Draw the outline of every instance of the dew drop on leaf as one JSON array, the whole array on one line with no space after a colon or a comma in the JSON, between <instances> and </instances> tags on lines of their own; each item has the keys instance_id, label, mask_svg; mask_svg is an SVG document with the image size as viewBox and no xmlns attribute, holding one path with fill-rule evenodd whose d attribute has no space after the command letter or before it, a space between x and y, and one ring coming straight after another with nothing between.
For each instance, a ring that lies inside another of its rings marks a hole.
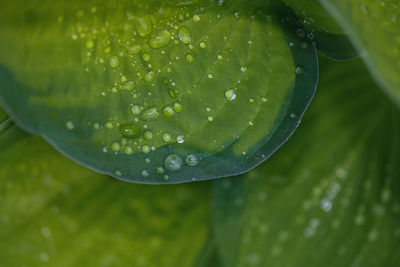
<instances>
[{"instance_id":1,"label":"dew drop on leaf","mask_svg":"<svg viewBox=\"0 0 400 267\"><path fill-rule=\"evenodd\" d=\"M182 167L183 165L183 161L181 157L179 155L175 154L170 154L172 155L167 156L164 162L165 168L170 171L173 172L179 171Z\"/></svg>"}]
</instances>

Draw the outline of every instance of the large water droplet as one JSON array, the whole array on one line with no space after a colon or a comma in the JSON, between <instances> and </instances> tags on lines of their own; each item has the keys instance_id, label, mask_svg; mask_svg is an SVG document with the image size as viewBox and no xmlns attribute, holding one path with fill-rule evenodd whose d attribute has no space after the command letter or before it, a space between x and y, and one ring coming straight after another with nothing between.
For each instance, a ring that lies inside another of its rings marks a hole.
<instances>
[{"instance_id":1,"label":"large water droplet","mask_svg":"<svg viewBox=\"0 0 400 267\"><path fill-rule=\"evenodd\" d=\"M141 110L140 106L136 105L133 105L131 109L132 114L135 115L139 115L141 112Z\"/></svg>"},{"instance_id":2,"label":"large water droplet","mask_svg":"<svg viewBox=\"0 0 400 267\"><path fill-rule=\"evenodd\" d=\"M125 137L128 138L134 139L139 137L141 132L140 128L138 126L133 124L134 125L120 125L119 129L121 134Z\"/></svg>"},{"instance_id":3,"label":"large water droplet","mask_svg":"<svg viewBox=\"0 0 400 267\"><path fill-rule=\"evenodd\" d=\"M136 28L137 32L141 37L145 37L149 35L152 31L152 26L151 19L148 17L137 17L136 20Z\"/></svg>"},{"instance_id":4,"label":"large water droplet","mask_svg":"<svg viewBox=\"0 0 400 267\"><path fill-rule=\"evenodd\" d=\"M141 50L142 49L141 45L137 44L135 44L131 46L126 46L126 49L128 53L134 55L134 54L138 54Z\"/></svg>"},{"instance_id":5,"label":"large water droplet","mask_svg":"<svg viewBox=\"0 0 400 267\"><path fill-rule=\"evenodd\" d=\"M150 40L149 43L151 47L156 49L161 48L167 46L171 39L171 35L168 30L164 30L155 37Z\"/></svg>"},{"instance_id":6,"label":"large water droplet","mask_svg":"<svg viewBox=\"0 0 400 267\"><path fill-rule=\"evenodd\" d=\"M119 87L119 89L125 91L129 91L133 90L134 86L135 88L135 83L132 81L126 81L124 84Z\"/></svg>"},{"instance_id":7,"label":"large water droplet","mask_svg":"<svg viewBox=\"0 0 400 267\"><path fill-rule=\"evenodd\" d=\"M175 154L170 154L172 155L167 156L164 162L164 165L166 169L172 172L176 172L180 170L181 169L183 165L183 161L181 157L179 155Z\"/></svg>"},{"instance_id":8,"label":"large water droplet","mask_svg":"<svg viewBox=\"0 0 400 267\"><path fill-rule=\"evenodd\" d=\"M159 115L159 113L157 109L158 108L152 107L150 108L149 108L143 112L142 117L145 120L149 121L157 119Z\"/></svg>"},{"instance_id":9,"label":"large water droplet","mask_svg":"<svg viewBox=\"0 0 400 267\"><path fill-rule=\"evenodd\" d=\"M191 43L191 35L190 31L187 26L183 26L179 28L178 34L179 38L182 43L187 44Z\"/></svg>"}]
</instances>

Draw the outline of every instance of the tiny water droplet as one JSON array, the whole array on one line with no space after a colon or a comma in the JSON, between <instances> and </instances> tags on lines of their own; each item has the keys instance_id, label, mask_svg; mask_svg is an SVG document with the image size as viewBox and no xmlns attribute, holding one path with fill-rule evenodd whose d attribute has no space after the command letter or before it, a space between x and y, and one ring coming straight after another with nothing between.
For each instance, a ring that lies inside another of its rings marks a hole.
<instances>
[{"instance_id":1,"label":"tiny water droplet","mask_svg":"<svg viewBox=\"0 0 400 267\"><path fill-rule=\"evenodd\" d=\"M143 135L144 139L148 141L152 139L153 138L153 134L152 132L147 130L148 131L145 131Z\"/></svg>"},{"instance_id":2,"label":"tiny water droplet","mask_svg":"<svg viewBox=\"0 0 400 267\"><path fill-rule=\"evenodd\" d=\"M193 63L194 61L194 57L191 55L187 55L186 57L186 61L189 63Z\"/></svg>"},{"instance_id":3,"label":"tiny water droplet","mask_svg":"<svg viewBox=\"0 0 400 267\"><path fill-rule=\"evenodd\" d=\"M203 41L199 43L200 48L205 49L207 46L207 44Z\"/></svg>"},{"instance_id":4,"label":"tiny water droplet","mask_svg":"<svg viewBox=\"0 0 400 267\"><path fill-rule=\"evenodd\" d=\"M115 56L111 57L111 58L109 63L111 68L117 68L119 65L119 61L118 57Z\"/></svg>"},{"instance_id":5,"label":"tiny water droplet","mask_svg":"<svg viewBox=\"0 0 400 267\"><path fill-rule=\"evenodd\" d=\"M236 95L237 96L234 90L232 89L228 89L230 90L225 91L225 96L226 100L230 101L230 102L236 99Z\"/></svg>"},{"instance_id":6,"label":"tiny water droplet","mask_svg":"<svg viewBox=\"0 0 400 267\"><path fill-rule=\"evenodd\" d=\"M183 106L179 103L175 102L173 107L174 111L178 113L183 111Z\"/></svg>"},{"instance_id":7,"label":"tiny water droplet","mask_svg":"<svg viewBox=\"0 0 400 267\"><path fill-rule=\"evenodd\" d=\"M153 81L155 77L155 72L153 71L151 71L147 73L144 78L147 82Z\"/></svg>"},{"instance_id":8,"label":"tiny water droplet","mask_svg":"<svg viewBox=\"0 0 400 267\"><path fill-rule=\"evenodd\" d=\"M75 127L73 122L71 121L67 121L66 124L66 128L69 130L74 130Z\"/></svg>"},{"instance_id":9,"label":"tiny water droplet","mask_svg":"<svg viewBox=\"0 0 400 267\"><path fill-rule=\"evenodd\" d=\"M297 66L295 69L295 73L298 75L303 74L304 73L304 69L300 66Z\"/></svg>"},{"instance_id":10,"label":"tiny water droplet","mask_svg":"<svg viewBox=\"0 0 400 267\"><path fill-rule=\"evenodd\" d=\"M150 175L148 170L142 170L141 173L142 177L148 177Z\"/></svg>"},{"instance_id":11,"label":"tiny water droplet","mask_svg":"<svg viewBox=\"0 0 400 267\"><path fill-rule=\"evenodd\" d=\"M163 141L167 143L172 141L172 137L171 134L167 133L163 133L162 136Z\"/></svg>"},{"instance_id":12,"label":"tiny water droplet","mask_svg":"<svg viewBox=\"0 0 400 267\"><path fill-rule=\"evenodd\" d=\"M141 113L141 109L140 106L136 105L134 105L131 107L131 111L133 115L139 115Z\"/></svg>"},{"instance_id":13,"label":"tiny water droplet","mask_svg":"<svg viewBox=\"0 0 400 267\"><path fill-rule=\"evenodd\" d=\"M189 166L196 166L198 163L198 159L195 155L191 154L190 154L186 156L186 164Z\"/></svg>"},{"instance_id":14,"label":"tiny water droplet","mask_svg":"<svg viewBox=\"0 0 400 267\"><path fill-rule=\"evenodd\" d=\"M176 141L180 144L184 143L185 139L184 141L184 135L179 135L176 137Z\"/></svg>"},{"instance_id":15,"label":"tiny water droplet","mask_svg":"<svg viewBox=\"0 0 400 267\"><path fill-rule=\"evenodd\" d=\"M115 142L111 144L111 150L114 152L118 152L120 149L121 148L119 143Z\"/></svg>"},{"instance_id":16,"label":"tiny water droplet","mask_svg":"<svg viewBox=\"0 0 400 267\"><path fill-rule=\"evenodd\" d=\"M163 167L157 167L156 172L159 174L164 174L165 170Z\"/></svg>"},{"instance_id":17,"label":"tiny water droplet","mask_svg":"<svg viewBox=\"0 0 400 267\"><path fill-rule=\"evenodd\" d=\"M142 152L145 153L149 153L151 150L149 146L148 145L144 145L143 147L142 145Z\"/></svg>"},{"instance_id":18,"label":"tiny water droplet","mask_svg":"<svg viewBox=\"0 0 400 267\"><path fill-rule=\"evenodd\" d=\"M196 15L193 16L193 21L195 22L199 22L200 20L200 16L196 14Z\"/></svg>"}]
</instances>

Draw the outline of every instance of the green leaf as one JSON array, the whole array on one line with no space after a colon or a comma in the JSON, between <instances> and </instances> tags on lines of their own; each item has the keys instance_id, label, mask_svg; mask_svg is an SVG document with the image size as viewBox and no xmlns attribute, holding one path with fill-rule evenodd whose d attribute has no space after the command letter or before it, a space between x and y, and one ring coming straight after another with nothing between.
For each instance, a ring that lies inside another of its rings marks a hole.
<instances>
[{"instance_id":1,"label":"green leaf","mask_svg":"<svg viewBox=\"0 0 400 267\"><path fill-rule=\"evenodd\" d=\"M124 180L145 183L178 183L233 175L247 171L266 159L288 139L297 126L314 93L318 75L315 49L292 31L289 25L283 23L276 15L274 2L264 1L177 1L100 1L94 6L86 1L46 1L39 4L34 1L6 0L0 12L0 100L20 126L32 133L39 134L65 154L89 167Z\"/></svg>"},{"instance_id":2,"label":"green leaf","mask_svg":"<svg viewBox=\"0 0 400 267\"><path fill-rule=\"evenodd\" d=\"M1 106L0 107L0 136L4 134L7 129L13 124L10 118L7 113L3 110ZM1 144L1 139L0 142Z\"/></svg>"},{"instance_id":3,"label":"green leaf","mask_svg":"<svg viewBox=\"0 0 400 267\"><path fill-rule=\"evenodd\" d=\"M376 81L395 102L400 106L400 7L400 3L396 0L383 0L379 1L371 0L320 0L321 4L325 7L349 36L361 56L364 60L370 72Z\"/></svg>"},{"instance_id":4,"label":"green leaf","mask_svg":"<svg viewBox=\"0 0 400 267\"><path fill-rule=\"evenodd\" d=\"M307 37L313 41L320 52L329 57L336 60L345 60L353 58L358 55L351 42L336 22L318 1L312 0L282 0L297 14L298 19L294 21L297 26L297 31L299 35L307 35Z\"/></svg>"},{"instance_id":5,"label":"green leaf","mask_svg":"<svg viewBox=\"0 0 400 267\"><path fill-rule=\"evenodd\" d=\"M29 136L15 127L9 131L11 136L21 136L12 143L2 146L0 152L0 226L0 265L5 266L141 266L193 266L208 238L210 214L210 184L204 183L170 186L161 186L127 185L121 182L91 171L65 158L38 137Z\"/></svg>"},{"instance_id":6,"label":"green leaf","mask_svg":"<svg viewBox=\"0 0 400 267\"><path fill-rule=\"evenodd\" d=\"M339 266L400 266L400 170L399 166L400 154L400 112L376 87L360 61L346 63L323 63L318 94L296 135L275 155L265 164L238 179L215 181L214 196L214 222L217 244L225 266L308 266L328 267Z\"/></svg>"}]
</instances>

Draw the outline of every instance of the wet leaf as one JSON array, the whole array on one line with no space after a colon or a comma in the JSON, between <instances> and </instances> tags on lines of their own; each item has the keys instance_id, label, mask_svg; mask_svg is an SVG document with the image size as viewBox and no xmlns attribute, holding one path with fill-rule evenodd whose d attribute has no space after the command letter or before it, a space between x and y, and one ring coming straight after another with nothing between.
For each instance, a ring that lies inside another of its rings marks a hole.
<instances>
[{"instance_id":1,"label":"wet leaf","mask_svg":"<svg viewBox=\"0 0 400 267\"><path fill-rule=\"evenodd\" d=\"M362 57L375 80L396 103L400 106L400 7L400 3L396 0L383 0L379 1L371 0L319 0L342 27L352 41Z\"/></svg>"},{"instance_id":2,"label":"wet leaf","mask_svg":"<svg viewBox=\"0 0 400 267\"><path fill-rule=\"evenodd\" d=\"M330 58L338 60L344 60L353 58L358 55L351 42L341 28L319 2L315 0L282 0L297 14L298 18L294 22L297 26L297 33L300 35L305 36L314 42L319 51Z\"/></svg>"},{"instance_id":3,"label":"wet leaf","mask_svg":"<svg viewBox=\"0 0 400 267\"><path fill-rule=\"evenodd\" d=\"M193 266L207 241L209 228L209 183L199 183L187 185L162 186L128 185L106 176L91 171L65 158L38 137L29 136L14 126L9 132L14 141L4 145L1 141L4 136L0 137L0 231L0 264L6 266L151 266Z\"/></svg>"},{"instance_id":4,"label":"wet leaf","mask_svg":"<svg viewBox=\"0 0 400 267\"><path fill-rule=\"evenodd\" d=\"M360 61L344 63L323 63L318 94L296 135L275 155L266 163L238 179L226 179L215 182L214 201L214 223L218 247L225 266L267 266L315 266L372 266L398 266L400 262L400 171L399 166L400 152L398 148L400 143L400 112L376 87Z\"/></svg>"},{"instance_id":5,"label":"wet leaf","mask_svg":"<svg viewBox=\"0 0 400 267\"><path fill-rule=\"evenodd\" d=\"M287 140L297 126L314 92L317 76L317 61L313 47L293 32L289 25L283 24L275 11L275 2L263 1L136 1L100 1L95 5L86 1L8 1L3 1L0 13L0 81L2 85L0 92L2 102L18 123L31 133L39 134L69 157L89 167L124 180L145 183L177 183L233 175L247 171L266 159Z\"/></svg>"}]
</instances>

